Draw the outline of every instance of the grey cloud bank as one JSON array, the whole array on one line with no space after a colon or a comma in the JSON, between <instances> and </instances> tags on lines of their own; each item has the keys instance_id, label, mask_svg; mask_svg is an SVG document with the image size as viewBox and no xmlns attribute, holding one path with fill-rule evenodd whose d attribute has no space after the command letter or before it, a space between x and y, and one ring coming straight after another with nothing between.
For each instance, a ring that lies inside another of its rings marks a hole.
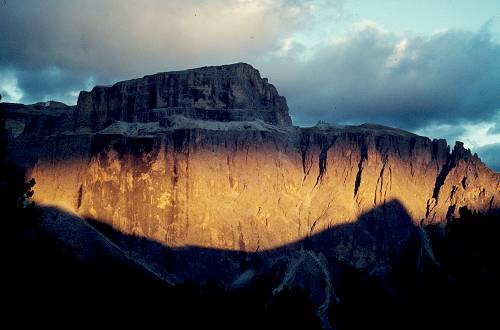
<instances>
[{"instance_id":1,"label":"grey cloud bank","mask_svg":"<svg viewBox=\"0 0 500 330\"><path fill-rule=\"evenodd\" d=\"M500 110L500 45L494 42L487 30L476 32L451 31L439 33L427 38L415 37L406 38L381 31L377 26L367 25L357 28L345 39L319 48L312 59L305 62L283 58L273 65L272 75L297 111L295 115L301 121L311 123L318 118L336 121L375 121L411 129L418 129L432 122L457 123L464 121L477 122L490 120Z\"/></svg>"}]
</instances>

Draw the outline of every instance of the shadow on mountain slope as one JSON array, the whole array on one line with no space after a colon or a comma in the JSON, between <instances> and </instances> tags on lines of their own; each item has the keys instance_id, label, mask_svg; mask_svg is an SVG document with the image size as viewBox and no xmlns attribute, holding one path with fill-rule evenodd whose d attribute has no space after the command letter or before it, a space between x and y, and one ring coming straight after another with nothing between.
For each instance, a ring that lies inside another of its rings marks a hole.
<instances>
[{"instance_id":1,"label":"shadow on mountain slope","mask_svg":"<svg viewBox=\"0 0 500 330\"><path fill-rule=\"evenodd\" d=\"M196 247L170 248L147 239L123 234L93 219L86 221L55 208L41 207L42 220L32 222L7 237L6 279L4 283L10 294L4 295L12 314L36 315L40 321L63 322L68 317L91 319L102 318L116 324L132 322L148 323L160 320L173 327L264 328L320 328L325 319L339 329L370 327L430 327L460 323L464 317L480 315L480 322L492 316L486 309L480 314L472 314L472 308L485 303L498 294L498 244L493 240L500 224L492 217L464 213L464 220L458 220L444 230L437 227L430 228L431 238L441 265L437 265L429 250L429 240L421 228L413 225L403 206L397 201L392 201L361 216L355 223L338 226L294 243L268 251L251 253ZM346 261L337 257L336 250L348 244L350 239L353 253ZM379 267L353 267L369 261L374 258L379 259ZM373 221L380 212L385 213L384 221ZM23 220L6 217L10 223ZM28 319L20 317L19 325Z\"/></svg>"}]
</instances>

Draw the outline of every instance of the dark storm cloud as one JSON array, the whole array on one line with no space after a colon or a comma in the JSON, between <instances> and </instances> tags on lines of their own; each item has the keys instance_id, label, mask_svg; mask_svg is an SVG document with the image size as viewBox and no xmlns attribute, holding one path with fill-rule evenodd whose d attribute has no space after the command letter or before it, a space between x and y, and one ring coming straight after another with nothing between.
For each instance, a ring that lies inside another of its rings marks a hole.
<instances>
[{"instance_id":1,"label":"dark storm cloud","mask_svg":"<svg viewBox=\"0 0 500 330\"><path fill-rule=\"evenodd\" d=\"M75 95L83 88L88 88L92 86L86 86L86 85L82 75L76 74L69 71L63 71L55 67L39 70L22 70L16 71L17 85L21 91L28 91L27 94L23 96L23 102L28 103L33 103L42 100L51 99L65 101L74 99Z\"/></svg>"},{"instance_id":2,"label":"dark storm cloud","mask_svg":"<svg viewBox=\"0 0 500 330\"><path fill-rule=\"evenodd\" d=\"M427 38L415 37L404 37L385 32L373 24L366 24L356 28L342 40L321 46L308 61L291 60L288 56L272 64L268 71L287 98L297 120L305 124L311 124L320 119L342 122L375 122L388 124L409 129L418 129L430 123L454 123L490 121L500 107L500 44L494 41L486 28L478 32L450 31L441 32Z\"/></svg>"},{"instance_id":3,"label":"dark storm cloud","mask_svg":"<svg viewBox=\"0 0 500 330\"><path fill-rule=\"evenodd\" d=\"M492 144L486 145L485 146L478 148L473 149L473 152L477 152L484 163L485 162L491 168L497 171L498 172L500 172L500 143L496 143Z\"/></svg>"},{"instance_id":4,"label":"dark storm cloud","mask_svg":"<svg viewBox=\"0 0 500 330\"><path fill-rule=\"evenodd\" d=\"M500 134L500 110L492 117L491 121L493 124L493 126L489 129L487 133L492 135L495 134Z\"/></svg>"}]
</instances>

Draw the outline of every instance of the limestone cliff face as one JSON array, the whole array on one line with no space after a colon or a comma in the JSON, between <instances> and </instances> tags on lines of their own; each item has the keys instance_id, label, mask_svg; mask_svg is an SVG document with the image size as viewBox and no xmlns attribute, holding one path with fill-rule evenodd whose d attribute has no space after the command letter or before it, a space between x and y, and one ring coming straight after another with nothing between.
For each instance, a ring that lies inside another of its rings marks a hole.
<instances>
[{"instance_id":1,"label":"limestone cliff face","mask_svg":"<svg viewBox=\"0 0 500 330\"><path fill-rule=\"evenodd\" d=\"M136 121L148 120L151 110L156 108L173 109L196 109L200 113L216 114L234 109L244 109L250 115L255 112L256 117L273 124L284 126L291 125L285 98L279 95L275 87L267 82L266 78L261 78L259 72L248 64L240 63L229 65L200 68L182 71L160 73L142 78L117 83L112 86L97 86L90 92L80 92L75 115L75 125L80 126L86 126L96 129L101 129L107 126L115 120Z\"/></svg>"},{"instance_id":2,"label":"limestone cliff face","mask_svg":"<svg viewBox=\"0 0 500 330\"><path fill-rule=\"evenodd\" d=\"M362 216L368 215L376 227L394 224L398 235L359 228L357 233L331 240L331 252L335 257L361 268L376 268L383 262L389 253L400 251L411 233L411 227L423 221L438 222L456 214L461 205L484 212L499 208L499 174L491 171L458 144L450 154L444 141L434 141L401 131L373 126L297 128L280 129L263 123L245 123L231 127L196 127L196 123L183 119L182 126L161 127L157 124L120 124L96 134L62 134L49 139L29 152L35 160L30 175L36 179L35 197L38 202L57 206L106 223L124 233L148 238L171 247L193 246L246 251L264 251L288 244L332 228L355 223ZM392 201L398 201L404 208L394 210Z\"/></svg>"},{"instance_id":3,"label":"limestone cliff face","mask_svg":"<svg viewBox=\"0 0 500 330\"><path fill-rule=\"evenodd\" d=\"M9 156L28 169L27 176L36 178L35 197L37 202L52 205L107 224L124 234L147 238L170 248L194 247L252 252L274 251L311 237L310 244L320 248L320 254L300 252L295 260L318 263L320 273L330 257L358 268L373 272L385 270L404 249L412 236L420 235L423 249L432 255L419 228L422 223L437 223L457 214L461 206L484 212L497 212L500 208L500 174L493 172L458 142L451 152L445 140L433 140L396 129L374 125L348 126L321 124L311 128L290 127L285 102L271 85L260 79L257 71L246 65L234 65L155 75L81 93L75 115L79 128L32 139L34 132L27 130L9 145ZM269 112L277 121L269 123L258 118L250 121L217 121L186 117L186 112L165 113L154 122L139 122L140 113L154 108L180 105L212 111L234 107L252 112L255 107ZM202 277L213 276L210 272L197 272L192 269L184 274ZM164 256L153 260L160 270L165 266ZM149 255L139 245L129 248L142 255ZM234 264L227 262L222 268L230 272Z\"/></svg>"}]
</instances>

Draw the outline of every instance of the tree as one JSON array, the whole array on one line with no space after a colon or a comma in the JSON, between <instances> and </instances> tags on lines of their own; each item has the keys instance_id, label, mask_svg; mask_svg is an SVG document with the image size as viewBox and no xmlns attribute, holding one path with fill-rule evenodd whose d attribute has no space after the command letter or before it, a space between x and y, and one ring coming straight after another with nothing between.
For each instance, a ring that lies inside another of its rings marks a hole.
<instances>
[{"instance_id":1,"label":"tree","mask_svg":"<svg viewBox=\"0 0 500 330\"><path fill-rule=\"evenodd\" d=\"M4 225L17 232L28 225L29 222L33 223L37 218L38 213L35 208L34 202L29 201L34 193L33 188L36 182L33 178L28 182L25 181L24 172L20 167L6 159L6 151L9 140L6 128L6 113L1 102L2 98L0 94L0 209L2 214L2 218L8 221Z\"/></svg>"}]
</instances>

